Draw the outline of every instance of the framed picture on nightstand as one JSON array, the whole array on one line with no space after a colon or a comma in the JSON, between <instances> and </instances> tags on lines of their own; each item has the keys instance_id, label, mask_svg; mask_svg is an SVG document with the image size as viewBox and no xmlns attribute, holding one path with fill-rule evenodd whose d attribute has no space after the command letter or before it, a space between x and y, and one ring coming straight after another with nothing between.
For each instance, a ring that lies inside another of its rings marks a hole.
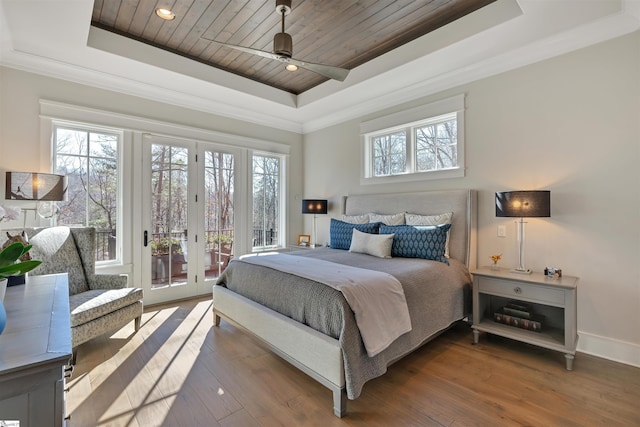
<instances>
[{"instance_id":1,"label":"framed picture on nightstand","mask_svg":"<svg viewBox=\"0 0 640 427\"><path fill-rule=\"evenodd\" d=\"M303 234L299 234L297 244L298 242L298 246L309 246L310 242L310 235Z\"/></svg>"}]
</instances>

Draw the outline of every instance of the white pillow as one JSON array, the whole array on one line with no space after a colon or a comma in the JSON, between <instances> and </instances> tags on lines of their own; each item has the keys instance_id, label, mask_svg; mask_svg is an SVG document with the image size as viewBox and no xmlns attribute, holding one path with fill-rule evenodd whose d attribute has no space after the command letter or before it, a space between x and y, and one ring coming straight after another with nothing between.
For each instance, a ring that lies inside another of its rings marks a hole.
<instances>
[{"instance_id":1,"label":"white pillow","mask_svg":"<svg viewBox=\"0 0 640 427\"><path fill-rule=\"evenodd\" d=\"M452 214L454 213L450 212L437 215L424 215L405 213L405 220L407 225L421 225L425 226L434 225L438 225L451 224Z\"/></svg>"},{"instance_id":2,"label":"white pillow","mask_svg":"<svg viewBox=\"0 0 640 427\"><path fill-rule=\"evenodd\" d=\"M345 222L353 224L365 224L370 222L369 219L369 214L363 214L361 215L342 215L342 221Z\"/></svg>"},{"instance_id":3,"label":"white pillow","mask_svg":"<svg viewBox=\"0 0 640 427\"><path fill-rule=\"evenodd\" d=\"M451 224L453 212L436 215L424 215L405 213L405 220L407 225L422 226L431 226L438 225ZM449 259L449 251L450 229L447 231L447 235L445 245L445 257Z\"/></svg>"},{"instance_id":4,"label":"white pillow","mask_svg":"<svg viewBox=\"0 0 640 427\"><path fill-rule=\"evenodd\" d=\"M369 254L370 255L383 258L391 258L391 249L392 247L394 234L375 234L365 233L353 228L353 230L351 245L349 249L350 252Z\"/></svg>"},{"instance_id":5,"label":"white pillow","mask_svg":"<svg viewBox=\"0 0 640 427\"><path fill-rule=\"evenodd\" d=\"M386 225L392 226L395 225L401 225L405 224L405 214L403 213L385 215L381 214L371 213L369 215L369 222L373 223L376 222L380 222Z\"/></svg>"}]
</instances>

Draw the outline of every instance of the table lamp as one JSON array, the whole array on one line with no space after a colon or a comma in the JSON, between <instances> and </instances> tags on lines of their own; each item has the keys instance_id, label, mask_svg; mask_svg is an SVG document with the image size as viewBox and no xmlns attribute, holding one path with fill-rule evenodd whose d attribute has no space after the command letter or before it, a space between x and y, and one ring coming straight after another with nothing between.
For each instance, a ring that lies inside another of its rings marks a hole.
<instances>
[{"instance_id":1,"label":"table lamp","mask_svg":"<svg viewBox=\"0 0 640 427\"><path fill-rule=\"evenodd\" d=\"M316 218L318 214L327 214L327 200L315 199L303 199L302 202L302 214L313 214L313 230L312 241L310 245L311 247L315 247L316 243Z\"/></svg>"},{"instance_id":2,"label":"table lamp","mask_svg":"<svg viewBox=\"0 0 640 427\"><path fill-rule=\"evenodd\" d=\"M524 256L525 224L524 218L535 217L550 217L550 191L512 191L508 192L495 192L496 217L519 217L518 226L518 242L519 246L518 267L511 271L515 273L530 274L531 270L525 267Z\"/></svg>"},{"instance_id":3,"label":"table lamp","mask_svg":"<svg viewBox=\"0 0 640 427\"><path fill-rule=\"evenodd\" d=\"M44 173L22 172L14 172L6 171L5 195L5 199L9 200L38 201L36 211L44 218L49 218L57 214L57 206L54 202L66 200L67 194L67 177L63 175ZM50 202L50 204L40 204L40 202Z\"/></svg>"}]
</instances>

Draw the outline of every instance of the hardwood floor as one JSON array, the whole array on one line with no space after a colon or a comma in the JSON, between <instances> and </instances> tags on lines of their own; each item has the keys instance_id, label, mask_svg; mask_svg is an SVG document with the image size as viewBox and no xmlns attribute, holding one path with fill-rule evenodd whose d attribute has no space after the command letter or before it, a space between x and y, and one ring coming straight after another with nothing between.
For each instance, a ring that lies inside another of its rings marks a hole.
<instances>
[{"instance_id":1,"label":"hardwood floor","mask_svg":"<svg viewBox=\"0 0 640 427\"><path fill-rule=\"evenodd\" d=\"M68 382L67 413L71 415L70 426L352 426L640 426L640 369L582 354L576 356L573 372L566 371L563 354L483 334L478 345L473 346L470 327L461 324L392 366L387 374L366 384L360 398L348 402L348 415L340 420L332 414L332 397L329 391L223 320L219 329L212 326L211 299L200 299L146 309L141 330L133 336L133 323L118 331L93 340L79 347L77 364L72 379Z\"/></svg>"}]
</instances>

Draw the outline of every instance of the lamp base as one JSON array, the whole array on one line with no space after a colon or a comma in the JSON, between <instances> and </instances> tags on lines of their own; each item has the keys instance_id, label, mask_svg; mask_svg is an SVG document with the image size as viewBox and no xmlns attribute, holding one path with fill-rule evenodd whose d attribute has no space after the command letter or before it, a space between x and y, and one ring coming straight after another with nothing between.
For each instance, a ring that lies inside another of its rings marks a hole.
<instances>
[{"instance_id":1,"label":"lamp base","mask_svg":"<svg viewBox=\"0 0 640 427\"><path fill-rule=\"evenodd\" d=\"M532 270L530 269L519 269L518 268L510 270L511 273L524 274L531 274L532 272Z\"/></svg>"}]
</instances>

